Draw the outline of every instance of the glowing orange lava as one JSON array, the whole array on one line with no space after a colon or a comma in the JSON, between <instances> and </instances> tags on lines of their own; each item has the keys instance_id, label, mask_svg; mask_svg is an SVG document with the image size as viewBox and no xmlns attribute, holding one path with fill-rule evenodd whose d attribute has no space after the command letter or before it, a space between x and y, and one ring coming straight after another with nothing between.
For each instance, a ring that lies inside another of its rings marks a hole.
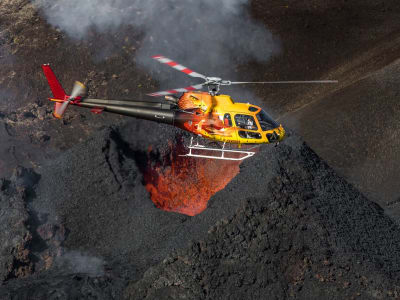
<instances>
[{"instance_id":1,"label":"glowing orange lava","mask_svg":"<svg viewBox=\"0 0 400 300\"><path fill-rule=\"evenodd\" d=\"M160 161L156 163L150 161L144 174L144 179L146 188L151 195L151 199L158 208L168 211L171 211L193 216L200 213L206 209L208 201L212 195L224 188L239 172L240 161L226 161L210 159L185 157L178 155L186 152L181 144L175 144L167 155Z\"/></svg>"}]
</instances>

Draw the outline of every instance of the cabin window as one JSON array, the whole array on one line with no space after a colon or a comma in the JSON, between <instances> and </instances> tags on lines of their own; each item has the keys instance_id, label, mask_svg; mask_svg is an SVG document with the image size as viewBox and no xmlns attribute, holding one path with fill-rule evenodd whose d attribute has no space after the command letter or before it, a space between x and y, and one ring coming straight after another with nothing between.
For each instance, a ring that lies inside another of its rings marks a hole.
<instances>
[{"instance_id":1,"label":"cabin window","mask_svg":"<svg viewBox=\"0 0 400 300\"><path fill-rule=\"evenodd\" d=\"M238 115L235 115L235 120L237 127L244 129L251 130L258 130L257 124L252 116L240 114L236 114Z\"/></svg>"},{"instance_id":2,"label":"cabin window","mask_svg":"<svg viewBox=\"0 0 400 300\"><path fill-rule=\"evenodd\" d=\"M262 110L256 115L262 130L264 131L271 130L275 128L279 127L279 124L275 121L263 110Z\"/></svg>"},{"instance_id":3,"label":"cabin window","mask_svg":"<svg viewBox=\"0 0 400 300\"><path fill-rule=\"evenodd\" d=\"M259 108L252 106L251 106L247 109L251 112L255 112L259 110Z\"/></svg>"},{"instance_id":4,"label":"cabin window","mask_svg":"<svg viewBox=\"0 0 400 300\"><path fill-rule=\"evenodd\" d=\"M232 127L232 122L231 115L228 113L227 112L224 116L224 126L227 127Z\"/></svg>"},{"instance_id":5,"label":"cabin window","mask_svg":"<svg viewBox=\"0 0 400 300\"><path fill-rule=\"evenodd\" d=\"M239 135L239 137L247 139L261 139L261 134L257 132L245 131L240 130L238 133Z\"/></svg>"}]
</instances>

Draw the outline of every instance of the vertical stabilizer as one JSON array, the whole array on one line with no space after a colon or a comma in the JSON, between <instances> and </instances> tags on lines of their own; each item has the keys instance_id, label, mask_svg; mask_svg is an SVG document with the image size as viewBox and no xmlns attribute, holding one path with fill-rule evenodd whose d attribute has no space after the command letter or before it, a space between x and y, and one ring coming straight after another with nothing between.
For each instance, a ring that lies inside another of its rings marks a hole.
<instances>
[{"instance_id":1,"label":"vertical stabilizer","mask_svg":"<svg viewBox=\"0 0 400 300\"><path fill-rule=\"evenodd\" d=\"M46 64L41 66L45 75L47 79L49 85L52 91L54 98L64 100L66 95L65 91L64 90L59 82L49 64Z\"/></svg>"}]
</instances>

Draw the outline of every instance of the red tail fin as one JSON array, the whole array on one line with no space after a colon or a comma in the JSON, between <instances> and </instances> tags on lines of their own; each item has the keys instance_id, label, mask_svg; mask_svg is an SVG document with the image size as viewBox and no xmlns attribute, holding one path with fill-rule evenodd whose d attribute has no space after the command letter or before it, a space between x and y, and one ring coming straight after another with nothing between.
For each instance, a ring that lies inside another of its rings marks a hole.
<instances>
[{"instance_id":1,"label":"red tail fin","mask_svg":"<svg viewBox=\"0 0 400 300\"><path fill-rule=\"evenodd\" d=\"M60 99L63 100L65 99L66 93L57 79L53 71L50 66L51 65L45 64L42 67L44 73L47 79L49 85L52 91L54 98Z\"/></svg>"}]
</instances>

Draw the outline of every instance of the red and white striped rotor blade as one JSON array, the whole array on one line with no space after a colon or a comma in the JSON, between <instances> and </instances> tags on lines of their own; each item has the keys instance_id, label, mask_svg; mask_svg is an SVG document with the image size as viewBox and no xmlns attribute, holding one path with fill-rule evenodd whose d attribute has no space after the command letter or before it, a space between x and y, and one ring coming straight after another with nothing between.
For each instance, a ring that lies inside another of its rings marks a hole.
<instances>
[{"instance_id":1,"label":"red and white striped rotor blade","mask_svg":"<svg viewBox=\"0 0 400 300\"><path fill-rule=\"evenodd\" d=\"M161 63L168 65L173 68L186 74L192 77L194 77L201 78L206 80L206 76L203 75L193 71L190 69L182 65L177 63L170 59L160 55L155 56L151 57Z\"/></svg>"},{"instance_id":2,"label":"red and white striped rotor blade","mask_svg":"<svg viewBox=\"0 0 400 300\"><path fill-rule=\"evenodd\" d=\"M174 89L170 90L157 92L149 94L146 95L150 96L164 96L179 93L183 93L198 90L202 88L203 86L203 84L198 84L200 85L195 85L183 88Z\"/></svg>"}]
</instances>

